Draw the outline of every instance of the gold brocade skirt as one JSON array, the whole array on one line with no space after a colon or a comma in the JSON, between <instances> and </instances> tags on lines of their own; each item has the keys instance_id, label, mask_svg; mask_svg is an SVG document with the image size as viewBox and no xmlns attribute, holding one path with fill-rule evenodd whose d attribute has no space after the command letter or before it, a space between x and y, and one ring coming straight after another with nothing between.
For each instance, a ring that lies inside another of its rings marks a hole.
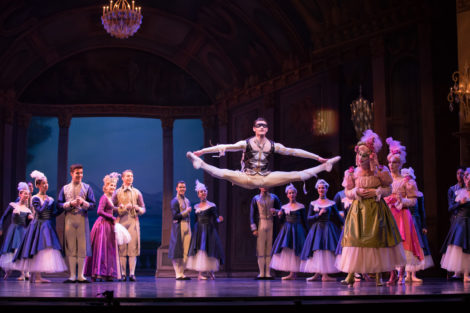
<instances>
[{"instance_id":1,"label":"gold brocade skirt","mask_svg":"<svg viewBox=\"0 0 470 313\"><path fill-rule=\"evenodd\" d=\"M383 272L392 270L399 266L404 266L406 262L405 253L399 231L391 211L383 200L376 202L374 197L370 199L356 200L353 202L346 219L343 231L342 248L342 252L337 257L335 266L343 272L350 273L354 272L361 273Z\"/></svg>"},{"instance_id":2,"label":"gold brocade skirt","mask_svg":"<svg viewBox=\"0 0 470 313\"><path fill-rule=\"evenodd\" d=\"M354 200L346 218L343 233L343 237L341 243L343 247L355 247L378 248L394 247L402 242L401 236L393 216L390 210L383 199L378 202L373 198L359 200Z\"/></svg>"}]
</instances>

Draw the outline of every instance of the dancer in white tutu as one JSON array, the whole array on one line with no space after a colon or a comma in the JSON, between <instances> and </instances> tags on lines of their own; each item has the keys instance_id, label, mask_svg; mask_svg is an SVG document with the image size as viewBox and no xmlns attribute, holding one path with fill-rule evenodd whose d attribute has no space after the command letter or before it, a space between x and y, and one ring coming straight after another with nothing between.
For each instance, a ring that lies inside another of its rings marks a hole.
<instances>
[{"instance_id":1,"label":"dancer in white tutu","mask_svg":"<svg viewBox=\"0 0 470 313\"><path fill-rule=\"evenodd\" d=\"M25 233L26 226L33 218L33 214L29 207L30 197L30 187L24 182L20 182L18 185L18 190L19 196L17 202L11 202L0 219L0 237L3 232L3 225L7 216L11 215L11 223L6 232L4 238L0 251L0 267L4 269L5 273L4 279L7 279L11 271L16 269L12 261L15 253L20 245ZM29 273L22 270L18 280L29 280Z\"/></svg>"},{"instance_id":2,"label":"dancer in white tutu","mask_svg":"<svg viewBox=\"0 0 470 313\"><path fill-rule=\"evenodd\" d=\"M356 146L356 169L346 170L343 182L346 194L353 202L346 217L341 243L342 250L336 261L336 267L342 271L348 273L346 279L341 283L352 286L355 282L354 273L376 273L376 285L383 285L380 272L391 271L398 266L405 266L406 260L401 237L394 218L383 198L391 193L392 178L387 168L379 165L377 155L382 146L380 138L372 130L367 130L361 140Z\"/></svg>"},{"instance_id":3,"label":"dancer in white tutu","mask_svg":"<svg viewBox=\"0 0 470 313\"><path fill-rule=\"evenodd\" d=\"M214 272L218 271L221 264L223 264L224 257L223 248L217 230L217 224L223 222L223 217L218 215L218 210L215 204L207 200L207 189L205 185L196 180L196 185L195 189L200 202L194 206L197 219L192 232L186 268L194 270L199 272L198 280L206 280L208 277L203 275L204 271L208 273L211 279L215 279Z\"/></svg>"},{"instance_id":4,"label":"dancer in white tutu","mask_svg":"<svg viewBox=\"0 0 470 313\"><path fill-rule=\"evenodd\" d=\"M315 154L299 149L288 148L279 143L276 143L266 138L268 127L267 121L263 118L259 118L254 121L253 127L254 137L240 141L234 144L224 144L218 145L193 152L187 152L187 156L191 161L196 169L201 168L212 176L220 179L224 179L238 186L249 189L256 189L262 187L268 188L283 185L297 181L305 181L315 176L320 172L325 171L331 171L333 164L340 160L339 156L329 159L325 159ZM268 158L274 153L299 157L313 159L322 163L321 165L301 171L283 172L279 171L271 172L268 169ZM232 152L237 151L243 151L242 167L241 171L237 171L226 169L221 169L206 163L199 157L208 153L217 153L221 156L225 155L226 151Z\"/></svg>"},{"instance_id":5,"label":"dancer in white tutu","mask_svg":"<svg viewBox=\"0 0 470 313\"><path fill-rule=\"evenodd\" d=\"M282 278L284 280L290 280L295 279L295 273L300 271L300 256L304 245L306 234L306 214L304 205L296 201L297 191L295 187L291 184L286 187L285 191L290 202L282 206L278 214L282 218L286 220L273 245L272 252L272 257L270 267L276 270L289 272L289 275Z\"/></svg>"},{"instance_id":6,"label":"dancer in white tutu","mask_svg":"<svg viewBox=\"0 0 470 313\"><path fill-rule=\"evenodd\" d=\"M310 203L307 220L313 223L306 238L301 255L301 260L300 272L315 273L315 275L307 279L307 281L313 281L321 277L322 281L336 281L336 279L327 274L340 272L335 266L335 254L344 220L338 212L335 202L326 197L329 185L324 179L319 179L315 186L319 195L318 199Z\"/></svg>"},{"instance_id":7,"label":"dancer in white tutu","mask_svg":"<svg viewBox=\"0 0 470 313\"><path fill-rule=\"evenodd\" d=\"M460 189L455 192L456 196L455 200L456 204L449 208L452 213L455 213L455 217L452 222L451 226L441 251L443 254L441 261L441 267L449 271L464 274L463 281L466 282L470 282L470 207L470 168L467 168L464 175L465 188Z\"/></svg>"},{"instance_id":8,"label":"dancer in white tutu","mask_svg":"<svg viewBox=\"0 0 470 313\"><path fill-rule=\"evenodd\" d=\"M33 171L30 176L35 179L35 185L39 190L38 194L33 196L31 202L35 212L35 217L29 226L17 251L13 261L17 267L34 274L30 282L46 283L51 281L42 278L40 273L58 273L67 271L67 267L63 257L60 243L55 228L55 217L62 212L55 210L54 199L46 194L49 187L47 177L42 173L38 171Z\"/></svg>"}]
</instances>

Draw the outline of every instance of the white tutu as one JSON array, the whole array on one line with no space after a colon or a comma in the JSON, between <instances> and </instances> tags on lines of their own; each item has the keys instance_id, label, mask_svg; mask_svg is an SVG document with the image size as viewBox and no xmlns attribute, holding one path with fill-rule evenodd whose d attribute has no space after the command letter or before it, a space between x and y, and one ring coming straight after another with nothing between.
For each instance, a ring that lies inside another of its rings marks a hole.
<instances>
[{"instance_id":1,"label":"white tutu","mask_svg":"<svg viewBox=\"0 0 470 313\"><path fill-rule=\"evenodd\" d=\"M114 226L114 230L117 244L120 245L126 244L130 242L131 240L131 236L127 229L122 225L120 223L116 223Z\"/></svg>"},{"instance_id":2,"label":"white tutu","mask_svg":"<svg viewBox=\"0 0 470 313\"><path fill-rule=\"evenodd\" d=\"M14 264L12 262L14 255L14 253L6 253L0 256L0 267L4 269L5 271L10 270L15 270L16 268Z\"/></svg>"},{"instance_id":3,"label":"white tutu","mask_svg":"<svg viewBox=\"0 0 470 313\"><path fill-rule=\"evenodd\" d=\"M448 245L446 252L442 257L441 262L441 267L448 271L455 272L461 272L466 273L470 272L470 254L464 253L462 247L454 245Z\"/></svg>"},{"instance_id":4,"label":"white tutu","mask_svg":"<svg viewBox=\"0 0 470 313\"><path fill-rule=\"evenodd\" d=\"M206 252L207 251L202 250L198 250L198 252L193 256L189 256L187 260L186 267L188 269L189 269L200 272L208 271L212 271L214 272L219 270L220 263L218 259L214 257L209 257Z\"/></svg>"},{"instance_id":5,"label":"white tutu","mask_svg":"<svg viewBox=\"0 0 470 313\"><path fill-rule=\"evenodd\" d=\"M423 260L419 261L411 252L407 251L405 251L406 256L407 260L407 263L405 267L405 271L410 272L416 272L433 266L434 264L431 255L425 256Z\"/></svg>"},{"instance_id":6,"label":"white tutu","mask_svg":"<svg viewBox=\"0 0 470 313\"><path fill-rule=\"evenodd\" d=\"M401 243L393 247L383 248L346 247L343 247L342 254L337 256L335 266L344 273L369 273L386 272L394 270L397 266L404 266L406 263L406 259L404 249L402 243Z\"/></svg>"},{"instance_id":7,"label":"white tutu","mask_svg":"<svg viewBox=\"0 0 470 313\"><path fill-rule=\"evenodd\" d=\"M288 248L283 248L281 252L273 255L271 260L270 267L276 270L288 272L300 272L300 257L295 255L295 250Z\"/></svg>"},{"instance_id":8,"label":"white tutu","mask_svg":"<svg viewBox=\"0 0 470 313\"><path fill-rule=\"evenodd\" d=\"M68 271L68 269L62 256L61 252L52 248L48 248L38 252L32 259L20 259L13 263L17 270L32 272L51 273L56 273Z\"/></svg>"},{"instance_id":9,"label":"white tutu","mask_svg":"<svg viewBox=\"0 0 470 313\"><path fill-rule=\"evenodd\" d=\"M335 267L335 262L336 258L335 254L331 251L327 250L318 250L314 251L314 255L306 260L302 260L300 266L300 271L307 273L319 273L321 274L336 273L340 271Z\"/></svg>"}]
</instances>

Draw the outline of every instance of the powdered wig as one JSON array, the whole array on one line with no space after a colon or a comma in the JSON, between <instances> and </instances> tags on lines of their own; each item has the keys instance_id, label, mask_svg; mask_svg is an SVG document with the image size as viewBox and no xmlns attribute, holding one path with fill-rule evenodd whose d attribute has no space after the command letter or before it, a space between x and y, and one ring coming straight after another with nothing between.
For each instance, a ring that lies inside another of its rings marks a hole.
<instances>
[{"instance_id":1,"label":"powdered wig","mask_svg":"<svg viewBox=\"0 0 470 313\"><path fill-rule=\"evenodd\" d=\"M416 177L414 173L414 169L411 167L407 168L405 168L401 169L401 176L406 177L412 178L414 181L416 178Z\"/></svg>"},{"instance_id":2,"label":"powdered wig","mask_svg":"<svg viewBox=\"0 0 470 313\"><path fill-rule=\"evenodd\" d=\"M357 144L355 148L356 153L357 151L359 146L363 145L367 146L370 150L376 153L378 153L382 147L382 143L378 135L371 130L369 129L363 133L363 137L361 139Z\"/></svg>"},{"instance_id":3,"label":"powdered wig","mask_svg":"<svg viewBox=\"0 0 470 313\"><path fill-rule=\"evenodd\" d=\"M107 189L108 185L112 183L117 184L117 183L119 179L119 175L120 176L122 175L116 172L113 172L107 175L103 178L103 192L106 192L106 187Z\"/></svg>"},{"instance_id":4,"label":"powdered wig","mask_svg":"<svg viewBox=\"0 0 470 313\"><path fill-rule=\"evenodd\" d=\"M195 187L195 191L198 193L200 191L205 190L207 193L207 189L206 186L202 183L199 182L199 180L196 180L195 185L196 183Z\"/></svg>"},{"instance_id":5,"label":"powdered wig","mask_svg":"<svg viewBox=\"0 0 470 313\"><path fill-rule=\"evenodd\" d=\"M285 189L285 193L287 194L289 190L294 190L296 194L297 192L297 190L292 183L288 185L287 185Z\"/></svg>"},{"instance_id":6,"label":"powdered wig","mask_svg":"<svg viewBox=\"0 0 470 313\"><path fill-rule=\"evenodd\" d=\"M324 185L326 188L327 189L329 188L329 184L324 180L323 179L319 179L316 183L315 187L317 190L320 185Z\"/></svg>"},{"instance_id":7,"label":"powdered wig","mask_svg":"<svg viewBox=\"0 0 470 313\"><path fill-rule=\"evenodd\" d=\"M42 181L47 180L47 177L44 175L45 174L39 171L35 170L30 174L31 178L35 179L35 185L38 186L40 185Z\"/></svg>"},{"instance_id":8,"label":"powdered wig","mask_svg":"<svg viewBox=\"0 0 470 313\"><path fill-rule=\"evenodd\" d=\"M406 163L406 147L402 145L401 144L400 142L395 140L391 137L390 137L386 139L386 141L389 146L389 153L387 157L387 161L392 162L393 159L398 158L402 164Z\"/></svg>"},{"instance_id":9,"label":"powdered wig","mask_svg":"<svg viewBox=\"0 0 470 313\"><path fill-rule=\"evenodd\" d=\"M18 185L17 190L18 188L18 192L24 191L28 191L29 192L30 190L28 184L24 182L19 182Z\"/></svg>"}]
</instances>

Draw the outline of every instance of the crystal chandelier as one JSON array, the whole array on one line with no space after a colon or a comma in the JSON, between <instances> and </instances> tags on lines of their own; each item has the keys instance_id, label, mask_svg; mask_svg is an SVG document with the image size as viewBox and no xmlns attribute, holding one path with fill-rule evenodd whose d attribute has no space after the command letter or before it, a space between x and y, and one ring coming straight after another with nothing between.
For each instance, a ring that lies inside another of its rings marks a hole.
<instances>
[{"instance_id":1,"label":"crystal chandelier","mask_svg":"<svg viewBox=\"0 0 470 313\"><path fill-rule=\"evenodd\" d=\"M465 120L468 120L470 117L470 73L468 64L466 62L463 72L457 71L453 73L452 78L454 85L450 89L447 99L449 103L449 110L453 112L454 104L459 104Z\"/></svg>"},{"instance_id":2,"label":"crystal chandelier","mask_svg":"<svg viewBox=\"0 0 470 313\"><path fill-rule=\"evenodd\" d=\"M371 103L366 99L362 98L362 86L360 86L360 93L359 98L355 100L350 104L351 112L351 119L353 123L358 140L362 137L364 131L368 129L373 129L373 122L374 106L373 102Z\"/></svg>"},{"instance_id":3,"label":"crystal chandelier","mask_svg":"<svg viewBox=\"0 0 470 313\"><path fill-rule=\"evenodd\" d=\"M135 1L132 1L132 5L129 5L128 1L124 0L117 0L115 3L111 0L109 6L103 6L103 14L101 18L104 28L110 35L120 39L125 39L135 34L141 25L142 20L141 7L135 7Z\"/></svg>"}]
</instances>

